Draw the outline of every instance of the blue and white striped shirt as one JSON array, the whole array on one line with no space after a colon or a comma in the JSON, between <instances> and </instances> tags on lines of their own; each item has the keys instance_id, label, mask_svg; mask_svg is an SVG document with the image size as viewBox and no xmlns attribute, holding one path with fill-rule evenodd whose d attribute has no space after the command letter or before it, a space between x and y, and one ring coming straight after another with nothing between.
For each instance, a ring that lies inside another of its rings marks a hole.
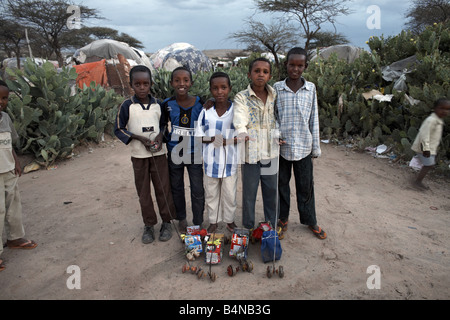
<instances>
[{"instance_id":1,"label":"blue and white striped shirt","mask_svg":"<svg viewBox=\"0 0 450 320\"><path fill-rule=\"evenodd\" d=\"M223 178L231 176L237 173L238 161L238 148L234 143L219 147L215 147L214 143L203 143L203 157L205 174L210 177L215 178ZM235 129L233 125L234 106L233 103L223 115L219 117L214 106L207 110L203 109L200 114L197 122L197 126L195 132L195 137L214 137L217 135L222 135L223 139L233 139L235 136Z\"/></svg>"},{"instance_id":2,"label":"blue and white striped shirt","mask_svg":"<svg viewBox=\"0 0 450 320\"><path fill-rule=\"evenodd\" d=\"M273 86L277 93L276 107L275 111L282 139L287 142L280 149L280 155L288 161L297 161L303 159L312 153L313 158L321 155L317 96L315 84L302 78L304 84L297 92L293 92L286 84L286 80L277 82Z\"/></svg>"}]
</instances>

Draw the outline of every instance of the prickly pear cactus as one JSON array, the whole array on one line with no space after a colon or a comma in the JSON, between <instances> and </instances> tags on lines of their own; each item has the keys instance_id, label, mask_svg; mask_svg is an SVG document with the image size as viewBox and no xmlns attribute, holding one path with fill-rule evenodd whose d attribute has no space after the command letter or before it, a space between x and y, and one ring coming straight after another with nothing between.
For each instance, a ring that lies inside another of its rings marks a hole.
<instances>
[{"instance_id":1,"label":"prickly pear cactus","mask_svg":"<svg viewBox=\"0 0 450 320\"><path fill-rule=\"evenodd\" d=\"M81 89L74 86L77 75L74 69L63 68L59 73L50 62L46 62L40 67L31 60L26 60L23 70L6 70L11 79L6 81L12 92L8 110L20 137L17 147L23 153L33 153L40 164L47 167L58 159L62 159L71 155L74 147L84 139L89 139L97 141L108 125L113 123L117 109L118 103L122 100L114 93L94 84L87 88Z\"/></svg>"}]
</instances>

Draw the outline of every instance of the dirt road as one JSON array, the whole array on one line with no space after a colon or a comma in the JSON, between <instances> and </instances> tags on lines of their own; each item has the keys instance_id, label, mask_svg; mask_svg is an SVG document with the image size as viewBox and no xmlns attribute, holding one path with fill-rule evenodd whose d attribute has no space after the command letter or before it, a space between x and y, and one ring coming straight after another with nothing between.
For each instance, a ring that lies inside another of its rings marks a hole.
<instances>
[{"instance_id":1,"label":"dirt road","mask_svg":"<svg viewBox=\"0 0 450 320\"><path fill-rule=\"evenodd\" d=\"M148 245L141 244L142 224L128 149L119 141L110 139L97 146L79 148L73 159L57 164L57 169L36 171L23 175L20 180L26 235L40 244L32 251L5 249L2 256L7 268L0 273L0 299L66 300L73 299L196 299L200 300L217 299L281 299L285 300L302 299L450 299L450 293L450 237L448 232L450 225L450 182L441 180L429 181L431 191L419 192L409 187L409 181L414 174L411 169L390 164L387 159L376 159L367 154L351 152L340 146L322 144L322 157L314 161L317 215L319 224L329 235L324 241L318 239L304 226L300 225L293 196L289 228L285 238L281 242L283 250L282 259L277 265L283 265L285 277L268 279L265 274L267 264L262 263L259 243L249 246L249 258L255 265L252 273L238 273L234 278L225 274L228 264L238 265L235 260L227 256L229 246L225 246L224 262L211 268L219 276L214 284L207 279L199 280L193 275L180 272L185 260L182 254L182 246L175 235L167 244L157 241ZM69 289L66 282L73 274L66 272L71 265L79 266L81 289ZM257 218L262 219L262 201L257 201ZM241 205L238 201L237 225L241 226ZM203 257L194 264L205 265ZM380 273L372 270L369 266L377 266ZM369 289L379 282L380 289Z\"/></svg>"}]
</instances>

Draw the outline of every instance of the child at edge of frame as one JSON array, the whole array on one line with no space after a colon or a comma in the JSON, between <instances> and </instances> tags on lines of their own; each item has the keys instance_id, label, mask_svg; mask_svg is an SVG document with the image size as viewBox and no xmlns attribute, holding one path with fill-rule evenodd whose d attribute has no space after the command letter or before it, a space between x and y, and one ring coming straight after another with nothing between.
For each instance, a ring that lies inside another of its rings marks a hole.
<instances>
[{"instance_id":1,"label":"child at edge of frame","mask_svg":"<svg viewBox=\"0 0 450 320\"><path fill-rule=\"evenodd\" d=\"M278 179L278 134L274 110L276 97L276 91L268 84L272 75L272 67L270 61L265 58L257 58L250 63L248 73L250 83L246 89L237 93L234 99L234 115L233 122L239 142L246 142L241 152L241 158L242 186L244 191L242 197L242 224L244 228L251 230L255 229L255 206L259 184L261 184L264 216L264 220L271 223L272 227L276 227L278 199L277 189Z\"/></svg>"},{"instance_id":2,"label":"child at edge of frame","mask_svg":"<svg viewBox=\"0 0 450 320\"><path fill-rule=\"evenodd\" d=\"M130 84L135 93L131 98L124 101L120 107L116 119L114 134L124 143L130 146L132 163L136 188L139 199L144 226L144 231L142 237L142 243L147 244L151 243L155 240L154 227L158 221L151 194L151 183L153 185L160 216L162 220L159 236L160 241L168 241L172 236L172 228L171 223L175 209L170 188L168 165L165 146L163 145L162 136L167 123L161 102L151 96L150 91L152 84L152 77L150 69L145 66L139 65L133 67L130 71Z\"/></svg>"},{"instance_id":3,"label":"child at edge of frame","mask_svg":"<svg viewBox=\"0 0 450 320\"><path fill-rule=\"evenodd\" d=\"M190 192L193 220L192 218L193 225L198 225L202 228L205 203L203 180L202 148L202 144L195 136L195 128L199 115L203 108L203 102L200 97L190 95L189 91L193 84L193 79L191 70L184 65L173 70L171 74L170 84L174 91L174 96L166 99L163 103L163 108L171 125L171 131L164 134L164 138L167 142L168 152L169 171L172 194L173 199L175 200L176 218L179 224L178 228L180 232L185 233L187 228L187 213L186 206L184 173L187 169L190 185Z\"/></svg>"},{"instance_id":4,"label":"child at edge of frame","mask_svg":"<svg viewBox=\"0 0 450 320\"><path fill-rule=\"evenodd\" d=\"M14 249L34 249L38 245L34 241L23 238L25 235L22 218L22 207L18 183L18 180L22 173L19 160L13 148L13 144L19 137L10 116L5 112L7 108L9 96L9 90L8 86L4 81L0 80L0 205L0 239L2 239L3 229L7 230L7 236L6 247ZM0 272L6 269L3 259L0 259ZM3 252L3 243L0 244L0 257Z\"/></svg>"},{"instance_id":5,"label":"child at edge of frame","mask_svg":"<svg viewBox=\"0 0 450 320\"><path fill-rule=\"evenodd\" d=\"M302 48L295 47L288 52L285 64L288 76L285 80L276 82L273 86L277 93L276 114L282 140L280 149L279 184L280 212L278 225L282 228L283 232L287 231L290 206L290 191L289 182L293 170L296 188L297 206L300 217L300 224L307 225L316 237L323 240L327 238L327 234L317 223L314 192L313 169L313 158L318 158L321 154L317 95L314 83L307 81L302 75L308 66L307 51Z\"/></svg>"},{"instance_id":6,"label":"child at edge of frame","mask_svg":"<svg viewBox=\"0 0 450 320\"><path fill-rule=\"evenodd\" d=\"M449 115L450 111L450 100L447 98L440 98L434 102L432 112L422 123L418 133L411 147L412 150L418 154L416 155L419 159L423 166L412 183L414 187L420 190L430 190L429 186L423 183L423 179L436 164L436 158L439 145L442 138L444 123L443 119Z\"/></svg>"},{"instance_id":7,"label":"child at edge of frame","mask_svg":"<svg viewBox=\"0 0 450 320\"><path fill-rule=\"evenodd\" d=\"M215 72L210 78L210 91L214 101L210 107L206 106L201 112L198 119L195 133L196 137L202 138L203 146L203 150L205 189L205 198L206 208L210 225L207 231L211 233L215 232L220 222L224 221L228 230L233 233L236 226L234 221L237 207L236 197L238 174L237 176L238 162L238 156L237 141L233 124L234 108L233 102L228 98L232 88L230 77L225 72Z\"/></svg>"}]
</instances>

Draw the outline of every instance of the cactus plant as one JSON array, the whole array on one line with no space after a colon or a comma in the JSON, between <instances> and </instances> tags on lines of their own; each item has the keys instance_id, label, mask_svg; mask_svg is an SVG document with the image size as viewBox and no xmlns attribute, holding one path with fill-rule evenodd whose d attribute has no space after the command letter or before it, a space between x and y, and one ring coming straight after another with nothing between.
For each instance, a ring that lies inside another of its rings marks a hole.
<instances>
[{"instance_id":1,"label":"cactus plant","mask_svg":"<svg viewBox=\"0 0 450 320\"><path fill-rule=\"evenodd\" d=\"M86 88L74 88L75 94L71 93L71 85L78 76L74 69L65 68L59 73L49 61L39 67L31 60L26 60L23 70L7 70L9 77L6 81L11 91L15 93L11 99L8 111L13 121L20 138L17 145L21 153L30 152L34 154L38 163L47 167L57 160L71 155L73 148L85 139L98 140L108 123L113 123L117 110L117 106L121 99L115 93L94 84Z\"/></svg>"}]
</instances>

